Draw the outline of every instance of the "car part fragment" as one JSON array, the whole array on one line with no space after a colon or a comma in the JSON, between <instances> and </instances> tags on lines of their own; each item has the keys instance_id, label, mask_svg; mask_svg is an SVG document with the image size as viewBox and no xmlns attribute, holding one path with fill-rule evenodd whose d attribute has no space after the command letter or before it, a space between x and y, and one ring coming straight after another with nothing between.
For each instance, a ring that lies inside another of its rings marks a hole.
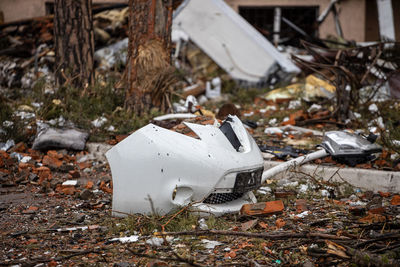
<instances>
[{"instance_id":1,"label":"car part fragment","mask_svg":"<svg viewBox=\"0 0 400 267\"><path fill-rule=\"evenodd\" d=\"M152 213L165 214L182 206L192 203L191 208L197 211L219 215L239 211L243 204L257 202L251 190L260 187L263 168L263 161L261 153L253 138L248 134L241 121L235 116L228 116L227 120L220 127L212 125L202 125L190 123L184 123L201 139L197 139L150 124L138 130L116 145L106 153L112 171L113 185L113 200L112 205L113 215L118 216L134 213Z\"/></svg>"},{"instance_id":2,"label":"car part fragment","mask_svg":"<svg viewBox=\"0 0 400 267\"><path fill-rule=\"evenodd\" d=\"M319 146L324 148L303 156L301 156L278 165L263 172L261 184L275 175L291 168L294 168L313 160L325 157L326 156L331 155L333 159L347 164L351 166L374 159L373 153L381 152L382 148L378 145L374 144L375 138L371 135L365 138L365 137L347 132L341 131L332 131L325 133L322 144Z\"/></svg>"},{"instance_id":3,"label":"car part fragment","mask_svg":"<svg viewBox=\"0 0 400 267\"><path fill-rule=\"evenodd\" d=\"M342 131L330 131L325 134L323 141L321 145L333 158L339 162L347 164L351 166L355 166L357 164L363 163L367 161L372 160L376 157L372 154L382 152L382 148L378 144L374 143L376 136L374 138L371 136L365 138L363 136Z\"/></svg>"}]
</instances>

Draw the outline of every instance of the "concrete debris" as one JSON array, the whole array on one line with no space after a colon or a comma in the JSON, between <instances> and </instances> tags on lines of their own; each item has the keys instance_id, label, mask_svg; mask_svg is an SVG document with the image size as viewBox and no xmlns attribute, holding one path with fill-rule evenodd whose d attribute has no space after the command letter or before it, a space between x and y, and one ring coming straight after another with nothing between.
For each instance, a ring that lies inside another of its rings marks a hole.
<instances>
[{"instance_id":1,"label":"concrete debris","mask_svg":"<svg viewBox=\"0 0 400 267\"><path fill-rule=\"evenodd\" d=\"M77 180L68 180L64 182L63 181L62 186L77 186L78 182Z\"/></svg>"},{"instance_id":2,"label":"concrete debris","mask_svg":"<svg viewBox=\"0 0 400 267\"><path fill-rule=\"evenodd\" d=\"M219 246L223 244L223 243L216 241L209 240L207 239L203 239L200 241L204 244L204 248L212 250L217 246Z\"/></svg>"},{"instance_id":3,"label":"concrete debris","mask_svg":"<svg viewBox=\"0 0 400 267\"><path fill-rule=\"evenodd\" d=\"M314 103L307 111L307 112L312 113L314 113L322 109L322 106Z\"/></svg>"},{"instance_id":4,"label":"concrete debris","mask_svg":"<svg viewBox=\"0 0 400 267\"><path fill-rule=\"evenodd\" d=\"M0 143L0 150L5 151L7 151L14 146L15 146L15 144L14 140L10 139L5 142L7 143Z\"/></svg>"},{"instance_id":5,"label":"concrete debris","mask_svg":"<svg viewBox=\"0 0 400 267\"><path fill-rule=\"evenodd\" d=\"M57 148L62 149L62 148L74 150L84 150L86 142L89 136L89 134L79 130L73 129L66 129L46 128L39 132L36 137L33 144L32 148L36 150L47 150L53 148Z\"/></svg>"},{"instance_id":6,"label":"concrete debris","mask_svg":"<svg viewBox=\"0 0 400 267\"><path fill-rule=\"evenodd\" d=\"M265 128L264 133L267 134L271 134L269 135L276 134L282 134L283 132L283 130L281 128L277 127L267 127L269 128Z\"/></svg>"},{"instance_id":7,"label":"concrete debris","mask_svg":"<svg viewBox=\"0 0 400 267\"><path fill-rule=\"evenodd\" d=\"M131 236L115 238L110 239L109 242L114 242L129 243L133 243L138 241L140 237L137 235L131 235Z\"/></svg>"},{"instance_id":8,"label":"concrete debris","mask_svg":"<svg viewBox=\"0 0 400 267\"><path fill-rule=\"evenodd\" d=\"M295 215L295 217L299 218L303 218L309 215L310 213L310 211L305 211L299 214Z\"/></svg>"},{"instance_id":9,"label":"concrete debris","mask_svg":"<svg viewBox=\"0 0 400 267\"><path fill-rule=\"evenodd\" d=\"M150 245L152 246L154 246L161 247L165 240L168 242L171 242L174 238L170 236L166 236L165 239L161 237L153 237L149 239L147 239L145 243Z\"/></svg>"},{"instance_id":10,"label":"concrete debris","mask_svg":"<svg viewBox=\"0 0 400 267\"><path fill-rule=\"evenodd\" d=\"M379 111L377 105L374 103L372 104L368 107L368 110L371 112L378 112Z\"/></svg>"}]
</instances>

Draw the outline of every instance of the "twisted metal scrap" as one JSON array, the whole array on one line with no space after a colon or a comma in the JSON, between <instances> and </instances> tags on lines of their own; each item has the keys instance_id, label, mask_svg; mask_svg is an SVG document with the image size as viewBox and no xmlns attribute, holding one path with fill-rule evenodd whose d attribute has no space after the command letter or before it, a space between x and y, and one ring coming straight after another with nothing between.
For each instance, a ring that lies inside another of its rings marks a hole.
<instances>
[{"instance_id":1,"label":"twisted metal scrap","mask_svg":"<svg viewBox=\"0 0 400 267\"><path fill-rule=\"evenodd\" d=\"M360 47L345 49L328 49L320 47L304 41L301 43L309 53L314 57L314 61L306 61L292 54L292 59L298 64L319 74L336 86L336 107L334 115L339 121L345 121L349 116L349 112L352 107L361 105L371 101L378 91L392 75L399 72L400 64L400 43L392 42L379 43L371 45ZM373 89L365 96L361 96L360 89L366 86L371 86Z\"/></svg>"}]
</instances>

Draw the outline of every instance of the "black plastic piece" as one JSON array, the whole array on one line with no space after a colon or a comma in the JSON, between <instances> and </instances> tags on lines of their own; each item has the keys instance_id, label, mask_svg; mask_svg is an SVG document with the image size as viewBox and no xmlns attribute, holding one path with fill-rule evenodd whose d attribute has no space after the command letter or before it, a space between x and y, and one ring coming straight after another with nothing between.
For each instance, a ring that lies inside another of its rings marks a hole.
<instances>
[{"instance_id":1,"label":"black plastic piece","mask_svg":"<svg viewBox=\"0 0 400 267\"><path fill-rule=\"evenodd\" d=\"M243 121L243 125L244 124L249 127L253 129L256 129L258 126L256 122L248 120L244 120L246 121Z\"/></svg>"},{"instance_id":2,"label":"black plastic piece","mask_svg":"<svg viewBox=\"0 0 400 267\"><path fill-rule=\"evenodd\" d=\"M378 135L376 135L372 133L371 133L365 138L371 143L375 143L375 142L377 139Z\"/></svg>"},{"instance_id":3,"label":"black plastic piece","mask_svg":"<svg viewBox=\"0 0 400 267\"><path fill-rule=\"evenodd\" d=\"M247 172L242 172L237 174L234 187L233 189L233 193L243 193L259 188L261 185L261 177L262 179L263 168L260 168L253 171Z\"/></svg>"},{"instance_id":4,"label":"black plastic piece","mask_svg":"<svg viewBox=\"0 0 400 267\"><path fill-rule=\"evenodd\" d=\"M231 118L227 118L219 128L227 138L232 145L235 149L237 151L239 151L239 149L241 146L241 144L232 127L230 123L232 120Z\"/></svg>"}]
</instances>

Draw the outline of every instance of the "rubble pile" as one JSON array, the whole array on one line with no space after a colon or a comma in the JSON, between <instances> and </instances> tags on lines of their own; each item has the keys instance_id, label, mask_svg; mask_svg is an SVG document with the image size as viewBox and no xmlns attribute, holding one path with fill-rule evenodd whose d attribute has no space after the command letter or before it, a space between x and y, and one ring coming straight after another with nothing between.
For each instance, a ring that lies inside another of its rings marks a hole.
<instances>
[{"instance_id":1,"label":"rubble pile","mask_svg":"<svg viewBox=\"0 0 400 267\"><path fill-rule=\"evenodd\" d=\"M185 209L160 217L150 217L143 215L133 215L124 219L110 218L111 206L112 183L108 167L89 153L50 150L44 153L28 149L25 144L20 143L0 153L2 182L1 193L1 241L3 245L0 261L4 265L47 263L51 265L109 263L122 264L126 266L142 265L148 263L170 265L191 262L199 266L208 265L289 265L312 266L331 264L346 266L352 263L367 266L366 257L377 266L388 262L396 266L397 260L400 196L394 193L365 191L347 184L326 182L312 177L304 177L294 171L282 180L270 179L255 192L259 203L243 207L240 214L201 218ZM17 153L23 158L18 160ZM94 151L102 150L97 147Z\"/></svg>"},{"instance_id":2,"label":"rubble pile","mask_svg":"<svg viewBox=\"0 0 400 267\"><path fill-rule=\"evenodd\" d=\"M274 46L221 0L187 1L175 13L172 31L174 76L177 81L166 90L172 97L159 94L172 113L162 115L157 108L140 118L124 107L125 92L118 86L127 60L127 29L128 7L94 11L96 78L95 90L85 97L79 88L55 88L53 73L55 65L52 16L0 25L0 265L33 266L84 265L143 266L329 266L399 266L400 241L400 178L399 43L385 42L367 45L345 42L346 48L328 49L323 40L310 39L316 43L301 42L302 48ZM290 50L294 53L291 61L286 54ZM208 17L216 19L210 28ZM117 202L121 210L114 207Z\"/></svg>"}]
</instances>

